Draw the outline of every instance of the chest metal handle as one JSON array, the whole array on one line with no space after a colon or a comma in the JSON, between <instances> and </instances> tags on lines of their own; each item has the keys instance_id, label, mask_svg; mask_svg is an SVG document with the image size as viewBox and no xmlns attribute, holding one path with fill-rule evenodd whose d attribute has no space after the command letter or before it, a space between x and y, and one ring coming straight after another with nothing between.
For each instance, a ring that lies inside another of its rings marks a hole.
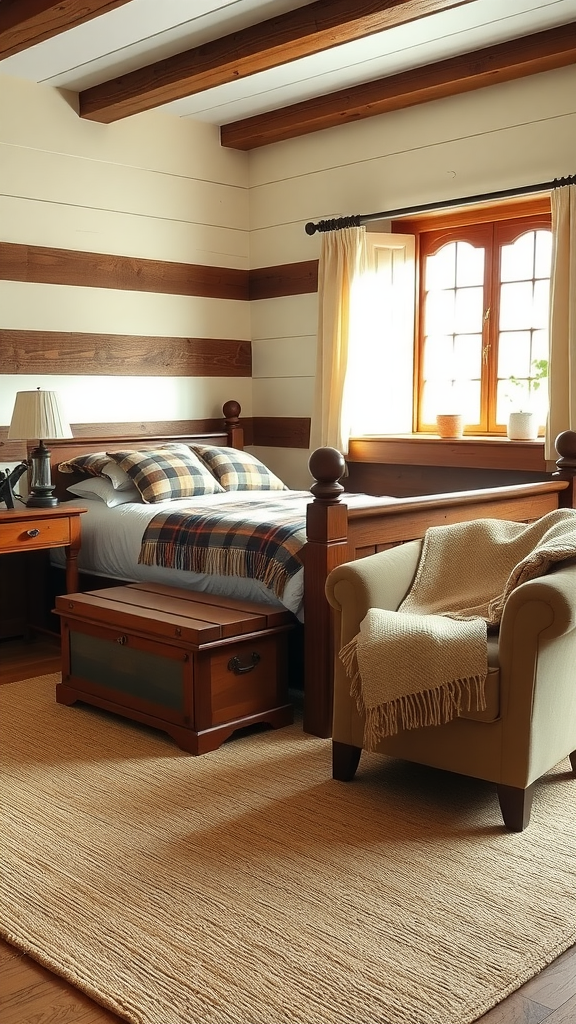
<instances>
[{"instance_id":1,"label":"chest metal handle","mask_svg":"<svg viewBox=\"0 0 576 1024\"><path fill-rule=\"evenodd\" d=\"M257 652L253 652L248 663L244 665L241 664L240 659L236 656L230 659L227 666L228 670L238 675L248 673L254 669L261 659L259 654Z\"/></svg>"},{"instance_id":2,"label":"chest metal handle","mask_svg":"<svg viewBox=\"0 0 576 1024\"><path fill-rule=\"evenodd\" d=\"M38 536L40 532L40 530L36 528L32 529L30 529L26 531L27 536L34 538Z\"/></svg>"},{"instance_id":3,"label":"chest metal handle","mask_svg":"<svg viewBox=\"0 0 576 1024\"><path fill-rule=\"evenodd\" d=\"M126 635L121 635L116 639L116 643L122 645L126 645L128 641Z\"/></svg>"}]
</instances>

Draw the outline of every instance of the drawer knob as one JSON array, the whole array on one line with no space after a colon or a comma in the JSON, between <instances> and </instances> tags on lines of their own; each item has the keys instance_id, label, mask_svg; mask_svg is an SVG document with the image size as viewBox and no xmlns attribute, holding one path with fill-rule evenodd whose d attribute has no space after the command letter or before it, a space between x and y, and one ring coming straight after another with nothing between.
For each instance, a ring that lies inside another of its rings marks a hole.
<instances>
[{"instance_id":1,"label":"drawer knob","mask_svg":"<svg viewBox=\"0 0 576 1024\"><path fill-rule=\"evenodd\" d=\"M36 528L34 528L26 531L27 536L34 538L38 536L40 532L40 530Z\"/></svg>"},{"instance_id":2,"label":"drawer knob","mask_svg":"<svg viewBox=\"0 0 576 1024\"><path fill-rule=\"evenodd\" d=\"M116 639L116 643L122 645L126 645L128 641L126 635L121 635Z\"/></svg>"},{"instance_id":3,"label":"drawer knob","mask_svg":"<svg viewBox=\"0 0 576 1024\"><path fill-rule=\"evenodd\" d=\"M239 658L235 656L229 660L227 669L237 675L245 674L253 670L260 661L261 660L260 656L257 652L253 652L248 663L242 665Z\"/></svg>"}]
</instances>

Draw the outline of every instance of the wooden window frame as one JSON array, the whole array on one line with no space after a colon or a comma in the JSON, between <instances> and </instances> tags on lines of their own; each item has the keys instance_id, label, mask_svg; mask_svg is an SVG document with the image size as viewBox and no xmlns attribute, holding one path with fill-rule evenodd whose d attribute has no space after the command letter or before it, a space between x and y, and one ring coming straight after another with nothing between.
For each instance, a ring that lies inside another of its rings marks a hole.
<instances>
[{"instance_id":1,"label":"wooden window frame","mask_svg":"<svg viewBox=\"0 0 576 1024\"><path fill-rule=\"evenodd\" d=\"M448 242L461 240L484 244L486 251L484 282L484 309L491 310L484 328L487 332L483 343L491 345L488 372L481 381L481 423L465 428L465 436L502 437L506 432L505 426L496 424L496 388L498 353L499 294L499 268L495 253L496 247L511 242L526 231L541 228L551 229L550 196L540 196L429 214L408 220L392 221L391 230L414 234L416 239L416 304L414 354L414 413L413 430L416 435L427 435L435 433L435 426L422 424L420 414L422 387L424 297L423 260Z\"/></svg>"}]
</instances>

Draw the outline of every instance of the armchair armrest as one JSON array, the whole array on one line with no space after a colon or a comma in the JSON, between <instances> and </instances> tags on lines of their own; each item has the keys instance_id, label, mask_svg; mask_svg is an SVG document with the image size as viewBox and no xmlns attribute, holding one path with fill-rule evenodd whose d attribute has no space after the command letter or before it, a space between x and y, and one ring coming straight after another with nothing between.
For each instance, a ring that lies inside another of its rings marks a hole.
<instances>
[{"instance_id":1,"label":"armchair armrest","mask_svg":"<svg viewBox=\"0 0 576 1024\"><path fill-rule=\"evenodd\" d=\"M511 593L504 607L500 631L500 638L508 632L520 613L523 617L522 627L544 640L550 640L569 632L576 627L576 559L571 559L566 562L559 563L558 567L545 575L529 581L523 584Z\"/></svg>"},{"instance_id":2,"label":"armchair armrest","mask_svg":"<svg viewBox=\"0 0 576 1024\"><path fill-rule=\"evenodd\" d=\"M412 541L339 566L330 573L326 582L326 595L330 604L341 617L341 632L340 641L343 645L358 632L361 622L370 607L396 610L411 586L420 557L421 541Z\"/></svg>"}]
</instances>

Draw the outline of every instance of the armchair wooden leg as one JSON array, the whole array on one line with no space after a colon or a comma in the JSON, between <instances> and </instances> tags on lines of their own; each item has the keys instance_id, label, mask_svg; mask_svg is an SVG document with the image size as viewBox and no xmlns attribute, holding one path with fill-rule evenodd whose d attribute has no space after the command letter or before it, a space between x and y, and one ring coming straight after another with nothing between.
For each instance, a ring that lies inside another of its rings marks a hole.
<instances>
[{"instance_id":1,"label":"armchair wooden leg","mask_svg":"<svg viewBox=\"0 0 576 1024\"><path fill-rule=\"evenodd\" d=\"M573 751L569 756L573 773L576 775L576 751Z\"/></svg>"},{"instance_id":2,"label":"armchair wooden leg","mask_svg":"<svg viewBox=\"0 0 576 1024\"><path fill-rule=\"evenodd\" d=\"M522 832L529 824L534 788L534 783L525 789L498 784L497 790L502 816L506 827L511 831Z\"/></svg>"},{"instance_id":3,"label":"armchair wooden leg","mask_svg":"<svg viewBox=\"0 0 576 1024\"><path fill-rule=\"evenodd\" d=\"M336 741L332 741L332 761L333 769L332 774L334 779L341 781L349 781L353 779L358 766L362 748Z\"/></svg>"}]
</instances>

